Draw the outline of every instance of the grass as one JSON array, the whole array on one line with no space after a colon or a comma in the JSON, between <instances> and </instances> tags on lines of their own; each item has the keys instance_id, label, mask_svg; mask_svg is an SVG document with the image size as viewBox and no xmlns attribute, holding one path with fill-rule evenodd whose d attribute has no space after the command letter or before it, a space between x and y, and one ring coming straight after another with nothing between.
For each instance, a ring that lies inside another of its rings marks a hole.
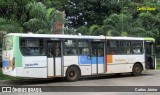
<instances>
[{"instance_id":1,"label":"grass","mask_svg":"<svg viewBox=\"0 0 160 95\"><path fill-rule=\"evenodd\" d=\"M6 75L3 74L1 68L0 70L0 80L12 80L23 79L19 77L14 77Z\"/></svg>"},{"instance_id":2,"label":"grass","mask_svg":"<svg viewBox=\"0 0 160 95\"><path fill-rule=\"evenodd\" d=\"M157 68L155 69L160 70L160 59L157 59Z\"/></svg>"}]
</instances>

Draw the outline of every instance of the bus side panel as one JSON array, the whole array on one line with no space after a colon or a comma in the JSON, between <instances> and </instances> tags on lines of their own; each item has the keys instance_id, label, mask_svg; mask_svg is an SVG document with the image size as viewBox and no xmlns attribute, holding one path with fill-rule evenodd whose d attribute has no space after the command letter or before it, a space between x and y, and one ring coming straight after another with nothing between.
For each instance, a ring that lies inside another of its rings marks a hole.
<instances>
[{"instance_id":1,"label":"bus side panel","mask_svg":"<svg viewBox=\"0 0 160 95\"><path fill-rule=\"evenodd\" d=\"M78 56L64 56L64 66L69 66L75 64L73 65L78 65Z\"/></svg>"},{"instance_id":2,"label":"bus side panel","mask_svg":"<svg viewBox=\"0 0 160 95\"><path fill-rule=\"evenodd\" d=\"M27 68L25 69L24 70L24 77L38 78L47 78L47 68L35 68L37 69L33 68Z\"/></svg>"},{"instance_id":3,"label":"bus side panel","mask_svg":"<svg viewBox=\"0 0 160 95\"><path fill-rule=\"evenodd\" d=\"M6 38L2 40L4 40L2 55L3 65L2 71L3 69L3 74L12 76L16 76L16 70L13 62L14 60L13 61L14 55L13 56L14 47L14 43L13 45L14 41L14 36L6 36Z\"/></svg>"},{"instance_id":4,"label":"bus side panel","mask_svg":"<svg viewBox=\"0 0 160 95\"><path fill-rule=\"evenodd\" d=\"M15 59L15 67L22 67L22 56L23 56L20 50L20 43L19 45L20 41L18 40L20 40L18 36L15 36L14 39L14 52L13 50L14 54L13 52Z\"/></svg>"},{"instance_id":5,"label":"bus side panel","mask_svg":"<svg viewBox=\"0 0 160 95\"><path fill-rule=\"evenodd\" d=\"M105 73L104 70L104 65L105 67L104 62L104 57L98 57L98 73Z\"/></svg>"},{"instance_id":6,"label":"bus side panel","mask_svg":"<svg viewBox=\"0 0 160 95\"><path fill-rule=\"evenodd\" d=\"M111 73L121 73L125 72L125 70L126 64L109 64L108 67L108 69L106 73L108 74Z\"/></svg>"},{"instance_id":7,"label":"bus side panel","mask_svg":"<svg viewBox=\"0 0 160 95\"><path fill-rule=\"evenodd\" d=\"M81 75L91 75L91 61L87 60L86 62L86 58L85 56L81 57L83 56L80 57L76 56L64 56L64 76L65 76L67 68L72 65L76 65L79 66L79 67L81 71ZM81 58L85 58L84 60Z\"/></svg>"},{"instance_id":8,"label":"bus side panel","mask_svg":"<svg viewBox=\"0 0 160 95\"><path fill-rule=\"evenodd\" d=\"M89 65L82 65L80 66L79 66L81 70L81 75L91 75L91 66Z\"/></svg>"},{"instance_id":9,"label":"bus side panel","mask_svg":"<svg viewBox=\"0 0 160 95\"><path fill-rule=\"evenodd\" d=\"M87 55L79 55L78 58L78 63L81 70L81 75L91 75L91 60L89 56Z\"/></svg>"},{"instance_id":10,"label":"bus side panel","mask_svg":"<svg viewBox=\"0 0 160 95\"><path fill-rule=\"evenodd\" d=\"M64 63L64 73L63 71L64 77L66 72L66 71L69 66L74 65L78 65L78 56L64 56L64 61L63 59Z\"/></svg>"},{"instance_id":11,"label":"bus side panel","mask_svg":"<svg viewBox=\"0 0 160 95\"><path fill-rule=\"evenodd\" d=\"M107 62L110 62L108 63L107 64L108 68L107 66L107 73L119 73L128 72L132 72L132 70L134 63L138 62L142 63L143 69L144 67L144 54L141 54L137 55L112 55L108 56Z\"/></svg>"},{"instance_id":12,"label":"bus side panel","mask_svg":"<svg viewBox=\"0 0 160 95\"><path fill-rule=\"evenodd\" d=\"M14 36L14 42L13 55L15 59L15 64L16 76L19 76L24 77L24 68L22 66L22 56L23 56L20 50L20 46L19 43L20 43L19 39L20 41L19 36Z\"/></svg>"},{"instance_id":13,"label":"bus side panel","mask_svg":"<svg viewBox=\"0 0 160 95\"><path fill-rule=\"evenodd\" d=\"M47 78L47 57L45 56L28 56L30 57L25 57L21 58L23 59L24 75L25 77L29 77L40 78Z\"/></svg>"},{"instance_id":14,"label":"bus side panel","mask_svg":"<svg viewBox=\"0 0 160 95\"><path fill-rule=\"evenodd\" d=\"M12 72L14 68L13 67L13 62L12 64L13 56L13 51L11 50L7 50L9 51L3 51L2 53L3 59L2 57L3 61L3 68L4 72Z\"/></svg>"},{"instance_id":15,"label":"bus side panel","mask_svg":"<svg viewBox=\"0 0 160 95\"><path fill-rule=\"evenodd\" d=\"M145 58L144 54L140 54L136 55L127 55L126 60L127 58L126 71L127 72L132 72L133 65L137 62L140 62L142 64L143 68L144 71L145 69L145 59L143 58Z\"/></svg>"},{"instance_id":16,"label":"bus side panel","mask_svg":"<svg viewBox=\"0 0 160 95\"><path fill-rule=\"evenodd\" d=\"M24 77L24 68L22 67L17 67L15 68L16 70L16 76L23 77Z\"/></svg>"},{"instance_id":17,"label":"bus side panel","mask_svg":"<svg viewBox=\"0 0 160 95\"><path fill-rule=\"evenodd\" d=\"M106 58L107 62L106 60L107 64L107 69L106 73L119 73L127 71L126 70L125 66L126 68L126 56L124 55L107 55Z\"/></svg>"}]
</instances>

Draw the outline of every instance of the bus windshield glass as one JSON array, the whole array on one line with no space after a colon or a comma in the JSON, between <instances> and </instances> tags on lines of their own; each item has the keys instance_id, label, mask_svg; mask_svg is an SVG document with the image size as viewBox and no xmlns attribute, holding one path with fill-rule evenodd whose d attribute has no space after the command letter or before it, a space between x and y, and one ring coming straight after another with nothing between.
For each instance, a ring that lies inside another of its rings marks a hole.
<instances>
[{"instance_id":1,"label":"bus windshield glass","mask_svg":"<svg viewBox=\"0 0 160 95\"><path fill-rule=\"evenodd\" d=\"M9 51L7 50L12 50L13 46L13 36L5 36L3 39L3 50Z\"/></svg>"}]
</instances>

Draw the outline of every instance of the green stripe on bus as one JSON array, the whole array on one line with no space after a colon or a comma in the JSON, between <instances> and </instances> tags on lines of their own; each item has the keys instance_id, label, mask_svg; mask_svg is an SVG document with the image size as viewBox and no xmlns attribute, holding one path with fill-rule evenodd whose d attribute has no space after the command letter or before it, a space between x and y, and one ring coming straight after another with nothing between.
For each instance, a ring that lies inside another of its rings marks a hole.
<instances>
[{"instance_id":1,"label":"green stripe on bus","mask_svg":"<svg viewBox=\"0 0 160 95\"><path fill-rule=\"evenodd\" d=\"M20 51L19 42L19 37L18 36L14 36L14 52L13 50L14 54L13 52L15 58L15 62L16 64L15 63L16 67L22 67L22 55Z\"/></svg>"},{"instance_id":2,"label":"green stripe on bus","mask_svg":"<svg viewBox=\"0 0 160 95\"><path fill-rule=\"evenodd\" d=\"M155 39L153 38L144 38L144 40L150 41L154 41L155 43Z\"/></svg>"}]
</instances>

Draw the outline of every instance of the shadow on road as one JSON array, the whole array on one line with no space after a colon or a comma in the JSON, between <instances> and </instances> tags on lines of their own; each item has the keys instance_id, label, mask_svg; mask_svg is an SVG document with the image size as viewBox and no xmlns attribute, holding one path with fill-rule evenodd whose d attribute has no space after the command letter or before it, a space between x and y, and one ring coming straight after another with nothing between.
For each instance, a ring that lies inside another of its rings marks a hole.
<instances>
[{"instance_id":1,"label":"shadow on road","mask_svg":"<svg viewBox=\"0 0 160 95\"><path fill-rule=\"evenodd\" d=\"M104 75L90 76L85 76L80 78L79 81L88 80L94 80L107 79L117 78L121 78L134 77L148 76L152 76L154 74L142 74L139 76L134 76L130 73L125 73L121 74L117 73L119 74L112 74Z\"/></svg>"},{"instance_id":2,"label":"shadow on road","mask_svg":"<svg viewBox=\"0 0 160 95\"><path fill-rule=\"evenodd\" d=\"M40 84L53 83L57 83L62 82L60 83L67 82L65 79L66 78L60 78L46 79L27 79L29 78L25 79L13 80L9 81L9 84L16 86L21 85L33 85ZM98 80L106 79L119 78L123 78L132 77L136 77L134 76L133 76L129 73L125 73L127 74L114 74L104 75L90 76L84 76L80 77L78 81L83 81ZM154 74L143 74L140 76L135 76L138 77L147 76L151 76Z\"/></svg>"}]
</instances>

